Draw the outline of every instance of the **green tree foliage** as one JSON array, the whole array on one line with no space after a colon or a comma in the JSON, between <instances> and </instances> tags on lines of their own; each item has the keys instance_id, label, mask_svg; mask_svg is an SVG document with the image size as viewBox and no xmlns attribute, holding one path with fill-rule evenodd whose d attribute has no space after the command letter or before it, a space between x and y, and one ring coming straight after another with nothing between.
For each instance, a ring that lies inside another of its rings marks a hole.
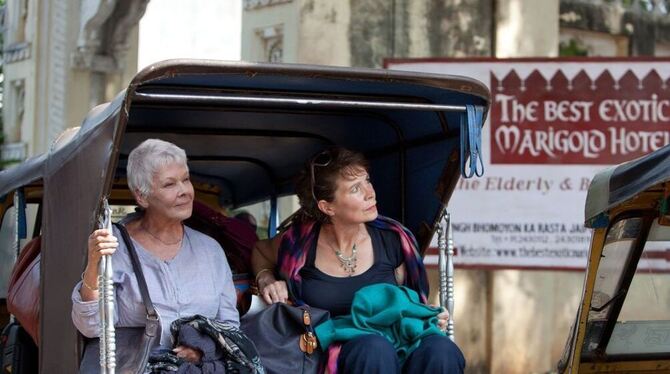
<instances>
[{"instance_id":1,"label":"green tree foliage","mask_svg":"<svg viewBox=\"0 0 670 374\"><path fill-rule=\"evenodd\" d=\"M571 39L566 43L562 41L559 45L559 56L564 57L583 57L588 56L588 51L579 40Z\"/></svg>"}]
</instances>

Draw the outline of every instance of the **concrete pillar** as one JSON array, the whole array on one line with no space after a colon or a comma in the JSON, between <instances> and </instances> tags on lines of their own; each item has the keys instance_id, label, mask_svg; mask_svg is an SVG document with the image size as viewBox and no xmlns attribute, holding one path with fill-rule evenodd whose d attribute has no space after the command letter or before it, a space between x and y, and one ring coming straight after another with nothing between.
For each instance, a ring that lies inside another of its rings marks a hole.
<instances>
[{"instance_id":1,"label":"concrete pillar","mask_svg":"<svg viewBox=\"0 0 670 374\"><path fill-rule=\"evenodd\" d=\"M315 1L301 0L300 5L299 31L298 38L298 53L297 57L299 63L346 66L351 66L351 58L349 32L351 13L350 3L345 1Z\"/></svg>"},{"instance_id":2,"label":"concrete pillar","mask_svg":"<svg viewBox=\"0 0 670 374\"><path fill-rule=\"evenodd\" d=\"M493 271L492 297L493 301L491 328L491 373L509 373L548 372L555 370L556 364L561 354L580 301L584 272L529 271L509 270Z\"/></svg>"},{"instance_id":3,"label":"concrete pillar","mask_svg":"<svg viewBox=\"0 0 670 374\"><path fill-rule=\"evenodd\" d=\"M559 35L559 0L538 0L534 1L516 0L496 0L495 25L496 23L495 48L495 57L503 58L514 57L558 57Z\"/></svg>"}]
</instances>

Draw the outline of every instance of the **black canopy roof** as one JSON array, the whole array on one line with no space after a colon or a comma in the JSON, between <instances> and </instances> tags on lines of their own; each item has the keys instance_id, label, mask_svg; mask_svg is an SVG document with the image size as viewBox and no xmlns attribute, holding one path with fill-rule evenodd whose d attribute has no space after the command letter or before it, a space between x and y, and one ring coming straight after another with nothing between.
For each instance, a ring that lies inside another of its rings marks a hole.
<instances>
[{"instance_id":1,"label":"black canopy roof","mask_svg":"<svg viewBox=\"0 0 670 374\"><path fill-rule=\"evenodd\" d=\"M77 334L70 320L70 293L84 266L87 236L94 227L101 198L111 192L113 177L124 177L127 153L144 139L155 137L171 141L186 150L193 179L219 187L222 204L236 207L292 192L292 178L309 156L325 147L335 144L363 152L371 160L371 173L381 213L401 221L417 235L421 248L425 248L431 239L435 221L449 198L459 177L460 120L465 104L489 108L489 91L482 83L467 78L384 70L183 60L174 60L156 64L139 73L124 92L113 101L93 109L73 139L61 148L0 173L0 195L5 195L20 185L40 180L44 183L44 212L43 216L40 367L42 372L75 372L78 363L73 351Z\"/></svg>"},{"instance_id":2,"label":"black canopy roof","mask_svg":"<svg viewBox=\"0 0 670 374\"><path fill-rule=\"evenodd\" d=\"M585 212L585 219L587 227L595 227L606 221L597 219L614 207L619 205L650 188L654 188L663 183L670 181L670 144L662 148L637 159L605 169L594 176L588 191Z\"/></svg>"}]
</instances>

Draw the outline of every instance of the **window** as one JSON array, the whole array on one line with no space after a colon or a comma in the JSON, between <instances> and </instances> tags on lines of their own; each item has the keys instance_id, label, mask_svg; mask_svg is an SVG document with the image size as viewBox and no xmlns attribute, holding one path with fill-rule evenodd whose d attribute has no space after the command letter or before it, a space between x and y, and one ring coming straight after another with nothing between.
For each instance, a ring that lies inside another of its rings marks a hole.
<instances>
[{"instance_id":1,"label":"window","mask_svg":"<svg viewBox=\"0 0 670 374\"><path fill-rule=\"evenodd\" d=\"M269 62L283 62L283 43L284 39L283 30L283 25L276 25L257 29L255 30L258 45L262 51L262 60Z\"/></svg>"},{"instance_id":2,"label":"window","mask_svg":"<svg viewBox=\"0 0 670 374\"><path fill-rule=\"evenodd\" d=\"M634 276L627 293L626 298L617 320L613 333L606 350L606 354L642 354L665 353L670 352L670 272L670 227L661 226L654 222L651 228Z\"/></svg>"},{"instance_id":3,"label":"window","mask_svg":"<svg viewBox=\"0 0 670 374\"><path fill-rule=\"evenodd\" d=\"M585 352L592 352L597 348L603 334L603 329L613 306L618 299L625 296L619 289L624 269L628 263L632 252L643 225L643 219L638 217L621 220L613 224L610 228L607 235L596 277L591 303L591 309L589 313L584 348Z\"/></svg>"},{"instance_id":4,"label":"window","mask_svg":"<svg viewBox=\"0 0 670 374\"><path fill-rule=\"evenodd\" d=\"M247 216L252 216L255 223L259 239L266 239L268 236L268 229L271 206L269 199L262 202L250 205L234 210L231 214L231 216L251 221ZM278 224L282 222L292 214L299 208L297 196L293 195L278 198Z\"/></svg>"}]
</instances>

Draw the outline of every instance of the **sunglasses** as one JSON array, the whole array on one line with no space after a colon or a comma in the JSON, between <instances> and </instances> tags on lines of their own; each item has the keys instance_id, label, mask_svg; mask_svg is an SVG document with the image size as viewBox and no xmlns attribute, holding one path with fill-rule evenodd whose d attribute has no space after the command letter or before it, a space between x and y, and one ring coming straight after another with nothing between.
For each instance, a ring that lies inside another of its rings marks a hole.
<instances>
[{"instance_id":1,"label":"sunglasses","mask_svg":"<svg viewBox=\"0 0 670 374\"><path fill-rule=\"evenodd\" d=\"M313 157L310 162L311 189L312 196L315 202L318 203L318 200L315 194L315 186L316 182L315 175L315 167L324 167L329 165L332 161L332 156L329 150L324 150Z\"/></svg>"}]
</instances>

